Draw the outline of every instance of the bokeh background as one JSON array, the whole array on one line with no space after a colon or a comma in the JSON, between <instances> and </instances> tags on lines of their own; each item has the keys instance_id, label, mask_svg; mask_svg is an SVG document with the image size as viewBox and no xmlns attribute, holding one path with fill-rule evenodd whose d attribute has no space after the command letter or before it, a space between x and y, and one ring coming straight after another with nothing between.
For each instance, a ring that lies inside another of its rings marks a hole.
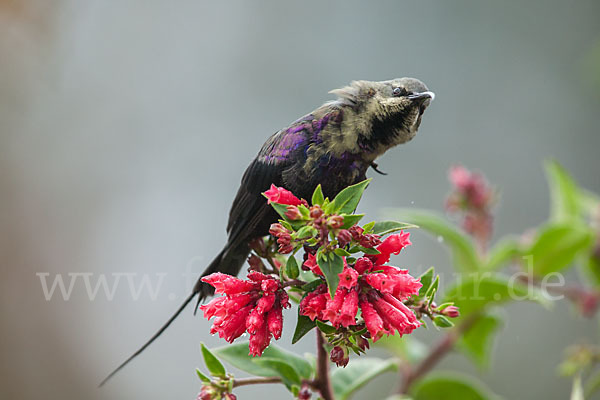
<instances>
[{"instance_id":1,"label":"bokeh background","mask_svg":"<svg viewBox=\"0 0 600 400\"><path fill-rule=\"evenodd\" d=\"M224 242L227 211L244 169L267 136L332 97L326 93L355 79L381 80L404 76L419 77L437 94L414 141L387 153L378 163L390 176L376 176L360 207L373 220L384 207L403 206L442 210L448 166L459 162L484 172L502 192L497 221L497 235L523 231L544 221L548 211L547 189L541 164L545 158L557 158L583 186L599 192L600 4L597 0L559 1L345 1L259 2L61 1L1 0L0 7L0 251L1 258L0 397L16 399L194 399L200 386L193 369L201 364L199 341L215 346L224 343L208 334L208 323L188 310L154 345L101 390L95 385L169 317L189 290L185 272L199 273ZM491 370L479 371L458 354L447 358L439 368L473 373L506 399L564 399L570 391L570 381L555 375L564 347L576 341L593 342L597 335L595 323L578 318L566 303L557 303L552 313L532 304L518 303L505 310L510 316L498 341ZM153 283L164 277L155 299L145 290L134 300L124 277L111 302L101 293L91 302L80 279L67 302L57 293L46 302L38 273L61 274L93 272L92 283L102 274L128 273L147 274ZM449 274L448 255L436 240L417 232L413 246L394 261L418 273L431 265ZM285 399L286 391L273 385L239 388L239 398ZM359 392L355 398L383 398L396 383L391 373ZM290 311L281 345L289 347L294 317ZM294 349L298 352L313 351L312 338L306 338ZM422 330L415 334L428 343L440 334Z\"/></svg>"}]
</instances>

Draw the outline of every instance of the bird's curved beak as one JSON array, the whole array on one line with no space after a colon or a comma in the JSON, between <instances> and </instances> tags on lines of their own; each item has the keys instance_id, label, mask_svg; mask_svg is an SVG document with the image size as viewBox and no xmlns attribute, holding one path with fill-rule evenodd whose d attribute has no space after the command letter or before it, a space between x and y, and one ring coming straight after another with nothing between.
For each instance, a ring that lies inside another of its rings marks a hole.
<instances>
[{"instance_id":1,"label":"bird's curved beak","mask_svg":"<svg viewBox=\"0 0 600 400\"><path fill-rule=\"evenodd\" d=\"M423 100L430 99L432 102L435 98L435 93L434 93L430 91L424 91L426 92L414 93L408 96L409 99L414 100Z\"/></svg>"}]
</instances>

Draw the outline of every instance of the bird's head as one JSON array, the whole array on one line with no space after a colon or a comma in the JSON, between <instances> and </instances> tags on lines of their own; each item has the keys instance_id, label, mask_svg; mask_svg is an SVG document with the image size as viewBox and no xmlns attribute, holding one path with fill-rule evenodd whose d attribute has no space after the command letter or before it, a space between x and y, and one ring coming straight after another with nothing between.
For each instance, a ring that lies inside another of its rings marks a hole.
<instances>
[{"instance_id":1,"label":"bird's head","mask_svg":"<svg viewBox=\"0 0 600 400\"><path fill-rule=\"evenodd\" d=\"M344 124L346 129L355 130L356 139L362 147L366 146L372 148L377 155L396 145L404 143L412 139L416 134L421 122L422 115L435 96L424 83L417 79L411 78L402 78L392 80L376 82L366 81L354 81L348 86L330 92L338 96L338 101L350 112L344 112Z\"/></svg>"}]
</instances>

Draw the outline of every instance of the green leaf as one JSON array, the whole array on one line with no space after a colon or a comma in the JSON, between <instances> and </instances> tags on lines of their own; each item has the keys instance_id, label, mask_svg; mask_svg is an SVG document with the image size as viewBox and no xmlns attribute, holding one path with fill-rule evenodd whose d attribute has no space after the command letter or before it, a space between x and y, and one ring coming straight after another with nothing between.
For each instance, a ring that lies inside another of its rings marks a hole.
<instances>
[{"instance_id":1,"label":"green leaf","mask_svg":"<svg viewBox=\"0 0 600 400\"><path fill-rule=\"evenodd\" d=\"M336 400L346 400L355 391L366 384L369 381L385 372L394 370L398 367L395 362L391 360L384 360L376 358L362 358L352 360L346 368L338 368L333 371L331 375L331 380Z\"/></svg>"},{"instance_id":2,"label":"green leaf","mask_svg":"<svg viewBox=\"0 0 600 400\"><path fill-rule=\"evenodd\" d=\"M323 205L324 200L324 196L323 194L321 185L319 184L315 189L312 196L312 200L311 201L312 205Z\"/></svg>"},{"instance_id":3,"label":"green leaf","mask_svg":"<svg viewBox=\"0 0 600 400\"><path fill-rule=\"evenodd\" d=\"M298 373L293 366L282 360L268 357L267 357L263 356L254 360L254 364L255 363L259 365L273 370L277 372L277 376L281 377L284 384L290 389L293 384L301 385L301 379Z\"/></svg>"},{"instance_id":4,"label":"green leaf","mask_svg":"<svg viewBox=\"0 0 600 400\"><path fill-rule=\"evenodd\" d=\"M425 295L429 290L433 281L434 275L435 272L434 267L431 267L423 273L419 278L422 285L422 286L419 291L418 295L413 296L415 300L421 300L426 297L425 296Z\"/></svg>"},{"instance_id":5,"label":"green leaf","mask_svg":"<svg viewBox=\"0 0 600 400\"><path fill-rule=\"evenodd\" d=\"M426 298L424 299L432 299L437 291L439 287L439 276L440 275L436 276L433 282L427 290L424 297Z\"/></svg>"},{"instance_id":6,"label":"green leaf","mask_svg":"<svg viewBox=\"0 0 600 400\"><path fill-rule=\"evenodd\" d=\"M442 328L449 328L454 326L454 323L446 317L442 315L438 315L434 317L433 317L432 321L435 326Z\"/></svg>"},{"instance_id":7,"label":"green leaf","mask_svg":"<svg viewBox=\"0 0 600 400\"><path fill-rule=\"evenodd\" d=\"M264 358L282 361L293 367L301 378L310 379L313 374L314 370L311 364L305 359L297 355L272 344L263 353L262 357L253 357L249 355L248 341L231 345L227 345L214 350L215 354L235 367L239 369L257 376L263 376L267 377L276 376L280 376L278 372L268 365L261 365L255 361Z\"/></svg>"},{"instance_id":8,"label":"green leaf","mask_svg":"<svg viewBox=\"0 0 600 400\"><path fill-rule=\"evenodd\" d=\"M440 305L436 307L436 310L440 312L447 308L448 307L454 305L454 303L452 302L445 302L447 303L440 304Z\"/></svg>"},{"instance_id":9,"label":"green leaf","mask_svg":"<svg viewBox=\"0 0 600 400\"><path fill-rule=\"evenodd\" d=\"M418 226L413 224L403 222L393 221L379 221L374 224L372 231L372 233L377 234L382 236L401 230L412 228L418 228Z\"/></svg>"},{"instance_id":10,"label":"green leaf","mask_svg":"<svg viewBox=\"0 0 600 400\"><path fill-rule=\"evenodd\" d=\"M365 254L370 255L374 255L381 254L379 253L381 252L374 248L368 248L358 245L359 246L354 246L350 251L351 253L356 252L352 250L356 249L358 252L362 252Z\"/></svg>"},{"instance_id":11,"label":"green leaf","mask_svg":"<svg viewBox=\"0 0 600 400\"><path fill-rule=\"evenodd\" d=\"M463 352L469 356L481 367L485 367L489 366L490 355L495 335L502 324L502 320L500 316L489 314L485 314L478 317L468 328L463 334L458 342L458 346Z\"/></svg>"},{"instance_id":12,"label":"green leaf","mask_svg":"<svg viewBox=\"0 0 600 400\"><path fill-rule=\"evenodd\" d=\"M373 221L368 223L364 225L363 226L364 232L365 234L372 233L372 229L373 229L376 223L377 222Z\"/></svg>"},{"instance_id":13,"label":"green leaf","mask_svg":"<svg viewBox=\"0 0 600 400\"><path fill-rule=\"evenodd\" d=\"M358 223L364 216L364 214L343 214L344 221L342 227L342 229L347 229Z\"/></svg>"},{"instance_id":14,"label":"green leaf","mask_svg":"<svg viewBox=\"0 0 600 400\"><path fill-rule=\"evenodd\" d=\"M599 287L600 285L600 257L592 250L591 252L582 256L582 260L581 265L583 269L584 274L588 279L594 286Z\"/></svg>"},{"instance_id":15,"label":"green leaf","mask_svg":"<svg viewBox=\"0 0 600 400\"><path fill-rule=\"evenodd\" d=\"M299 269L296 258L292 255L290 255L287 260L286 265L286 273L289 278L294 279L298 278L299 274Z\"/></svg>"},{"instance_id":16,"label":"green leaf","mask_svg":"<svg viewBox=\"0 0 600 400\"><path fill-rule=\"evenodd\" d=\"M597 194L587 190L580 188L579 193L578 200L579 206L585 214L592 216L596 213L600 204L600 196Z\"/></svg>"},{"instance_id":17,"label":"green leaf","mask_svg":"<svg viewBox=\"0 0 600 400\"><path fill-rule=\"evenodd\" d=\"M210 378L205 375L197 368L196 367L196 371L197 375L202 382L209 383L211 381Z\"/></svg>"},{"instance_id":18,"label":"green leaf","mask_svg":"<svg viewBox=\"0 0 600 400\"><path fill-rule=\"evenodd\" d=\"M580 252L589 248L593 243L594 236L591 230L581 224L565 223L551 223L541 229L536 240L529 249L523 252L524 256L531 257L531 267L534 274L542 276L553 272L557 272L571 265Z\"/></svg>"},{"instance_id":19,"label":"green leaf","mask_svg":"<svg viewBox=\"0 0 600 400\"><path fill-rule=\"evenodd\" d=\"M343 262L343 258L338 255L334 253L329 253L330 258L326 259L326 253L319 253L319 255L317 258L317 262L326 279L329 290L330 295L332 299L333 298L339 282L339 278L338 274L342 272L344 266Z\"/></svg>"},{"instance_id":20,"label":"green leaf","mask_svg":"<svg viewBox=\"0 0 600 400\"><path fill-rule=\"evenodd\" d=\"M577 186L565 169L561 167L556 161L545 162L545 168L550 189L551 205L551 219L554 221L560 221L564 222L578 220L580 215L579 202L579 195Z\"/></svg>"},{"instance_id":21,"label":"green leaf","mask_svg":"<svg viewBox=\"0 0 600 400\"><path fill-rule=\"evenodd\" d=\"M595 371L587 380L585 386L585 398L591 398L591 396L597 392L600 388L600 371Z\"/></svg>"},{"instance_id":22,"label":"green leaf","mask_svg":"<svg viewBox=\"0 0 600 400\"><path fill-rule=\"evenodd\" d=\"M506 263L509 262L520 255L520 246L517 240L513 238L508 238L502 240L495 245L489 252L484 268L487 270L495 270L501 267Z\"/></svg>"},{"instance_id":23,"label":"green leaf","mask_svg":"<svg viewBox=\"0 0 600 400\"><path fill-rule=\"evenodd\" d=\"M337 332L337 329L332 326L322 322L318 320L316 320L316 324L319 329L320 330L324 333L327 334L331 334Z\"/></svg>"},{"instance_id":24,"label":"green leaf","mask_svg":"<svg viewBox=\"0 0 600 400\"><path fill-rule=\"evenodd\" d=\"M417 225L437 237L443 239L444 243L448 245L452 251L454 267L458 271L463 272L476 271L479 269L480 263L475 247L469 237L458 230L458 228L452 225L440 216L425 210L415 210L401 209L392 211L398 218Z\"/></svg>"},{"instance_id":25,"label":"green leaf","mask_svg":"<svg viewBox=\"0 0 600 400\"><path fill-rule=\"evenodd\" d=\"M343 257L347 257L351 256L351 253L342 248L336 248L335 250L334 248L334 253L338 255L339 256Z\"/></svg>"},{"instance_id":26,"label":"green leaf","mask_svg":"<svg viewBox=\"0 0 600 400\"><path fill-rule=\"evenodd\" d=\"M471 274L467 277L459 281L453 286L448 289L445 294L445 301L452 301L459 307L460 313L462 318L470 314L484 310L487 306L501 304L513 300L524 301L522 300L536 301L544 305L549 305L548 301L536 287L526 285L517 280L518 276L514 276L509 279L493 275L490 273L483 273L481 274Z\"/></svg>"},{"instance_id":27,"label":"green leaf","mask_svg":"<svg viewBox=\"0 0 600 400\"><path fill-rule=\"evenodd\" d=\"M304 336L316 326L314 321L308 317L303 315L298 314L297 324L294 332L292 340L292 344L296 343Z\"/></svg>"},{"instance_id":28,"label":"green leaf","mask_svg":"<svg viewBox=\"0 0 600 400\"><path fill-rule=\"evenodd\" d=\"M297 231L296 236L299 239L305 239L313 237L318 233L316 229L312 226L307 226L302 227Z\"/></svg>"},{"instance_id":29,"label":"green leaf","mask_svg":"<svg viewBox=\"0 0 600 400\"><path fill-rule=\"evenodd\" d=\"M302 290L309 292L313 291L319 286L323 283L322 279L318 278L302 286Z\"/></svg>"},{"instance_id":30,"label":"green leaf","mask_svg":"<svg viewBox=\"0 0 600 400\"><path fill-rule=\"evenodd\" d=\"M211 351L201 342L201 349L205 364L211 375L224 378L226 375L226 371L223 365Z\"/></svg>"},{"instance_id":31,"label":"green leaf","mask_svg":"<svg viewBox=\"0 0 600 400\"><path fill-rule=\"evenodd\" d=\"M488 400L497 399L497 397L481 384L472 378L457 374L432 374L430 377L416 384L411 391L414 400Z\"/></svg>"},{"instance_id":32,"label":"green leaf","mask_svg":"<svg viewBox=\"0 0 600 400\"><path fill-rule=\"evenodd\" d=\"M364 191L369 184L372 179L368 179L354 185L348 187L339 192L332 202L332 212L340 214L344 213L349 214L353 213L357 206L359 202Z\"/></svg>"},{"instance_id":33,"label":"green leaf","mask_svg":"<svg viewBox=\"0 0 600 400\"><path fill-rule=\"evenodd\" d=\"M284 215L286 214L288 205L281 204L277 203L272 203L270 204L273 208L281 217L284 221L290 222L288 218Z\"/></svg>"}]
</instances>

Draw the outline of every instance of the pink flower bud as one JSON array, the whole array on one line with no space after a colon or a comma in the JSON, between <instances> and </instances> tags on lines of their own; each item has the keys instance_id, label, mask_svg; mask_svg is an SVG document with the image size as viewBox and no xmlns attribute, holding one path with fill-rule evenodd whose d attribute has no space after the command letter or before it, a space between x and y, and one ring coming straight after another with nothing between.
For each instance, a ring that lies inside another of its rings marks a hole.
<instances>
[{"instance_id":1,"label":"pink flower bud","mask_svg":"<svg viewBox=\"0 0 600 400\"><path fill-rule=\"evenodd\" d=\"M289 234L289 231L279 223L273 223L275 224L271 224L269 232L272 236L278 237L284 234Z\"/></svg>"},{"instance_id":2,"label":"pink flower bud","mask_svg":"<svg viewBox=\"0 0 600 400\"><path fill-rule=\"evenodd\" d=\"M336 346L331 350L330 355L330 360L335 363L336 363L337 366L345 367L348 363L349 361L349 357L347 353L343 347L339 346Z\"/></svg>"},{"instance_id":3,"label":"pink flower bud","mask_svg":"<svg viewBox=\"0 0 600 400\"><path fill-rule=\"evenodd\" d=\"M373 268L373 264L371 260L369 258L365 257L360 257L355 263L354 267L356 271L360 274L362 274L368 272Z\"/></svg>"},{"instance_id":4,"label":"pink flower bud","mask_svg":"<svg viewBox=\"0 0 600 400\"><path fill-rule=\"evenodd\" d=\"M323 211L319 205L315 205L315 206L310 207L310 218L312 219L316 219L322 216L323 215Z\"/></svg>"},{"instance_id":5,"label":"pink flower bud","mask_svg":"<svg viewBox=\"0 0 600 400\"><path fill-rule=\"evenodd\" d=\"M442 314L448 317L452 318L456 318L460 316L459 308L455 306L447 306L442 312Z\"/></svg>"},{"instance_id":6,"label":"pink flower bud","mask_svg":"<svg viewBox=\"0 0 600 400\"><path fill-rule=\"evenodd\" d=\"M197 398L197 400L212 400L215 393L214 389L210 386L203 386Z\"/></svg>"},{"instance_id":7,"label":"pink flower bud","mask_svg":"<svg viewBox=\"0 0 600 400\"><path fill-rule=\"evenodd\" d=\"M224 400L237 400L237 398L234 394L230 393L226 394L225 393Z\"/></svg>"},{"instance_id":8,"label":"pink flower bud","mask_svg":"<svg viewBox=\"0 0 600 400\"><path fill-rule=\"evenodd\" d=\"M286 217L291 220L297 220L302 219L302 215L298 207L291 205L289 205L285 214Z\"/></svg>"},{"instance_id":9,"label":"pink flower bud","mask_svg":"<svg viewBox=\"0 0 600 400\"><path fill-rule=\"evenodd\" d=\"M301 387L301 388L298 394L298 400L310 400L312 396L312 393L309 386L305 384Z\"/></svg>"},{"instance_id":10,"label":"pink flower bud","mask_svg":"<svg viewBox=\"0 0 600 400\"><path fill-rule=\"evenodd\" d=\"M350 226L349 230L354 240L359 241L362 237L364 230L364 229L357 225L355 225L351 227Z\"/></svg>"},{"instance_id":11,"label":"pink flower bud","mask_svg":"<svg viewBox=\"0 0 600 400\"><path fill-rule=\"evenodd\" d=\"M261 259L257 256L253 254L248 258L248 262L250 266L250 269L255 270L261 270L263 269L264 265Z\"/></svg>"},{"instance_id":12,"label":"pink flower bud","mask_svg":"<svg viewBox=\"0 0 600 400\"><path fill-rule=\"evenodd\" d=\"M280 244L279 249L279 253L282 254L287 254L292 253L292 252L294 248L291 244Z\"/></svg>"},{"instance_id":13,"label":"pink flower bud","mask_svg":"<svg viewBox=\"0 0 600 400\"><path fill-rule=\"evenodd\" d=\"M361 237L359 241L361 246L368 248L372 248L380 244L381 240L379 235L371 234L366 234Z\"/></svg>"},{"instance_id":14,"label":"pink flower bud","mask_svg":"<svg viewBox=\"0 0 600 400\"><path fill-rule=\"evenodd\" d=\"M349 230L343 229L337 233L337 237L339 244L340 247L345 247L352 239L352 235Z\"/></svg>"},{"instance_id":15,"label":"pink flower bud","mask_svg":"<svg viewBox=\"0 0 600 400\"><path fill-rule=\"evenodd\" d=\"M327 225L332 229L338 229L342 227L344 222L344 218L342 216L338 215L333 215L328 218Z\"/></svg>"}]
</instances>

